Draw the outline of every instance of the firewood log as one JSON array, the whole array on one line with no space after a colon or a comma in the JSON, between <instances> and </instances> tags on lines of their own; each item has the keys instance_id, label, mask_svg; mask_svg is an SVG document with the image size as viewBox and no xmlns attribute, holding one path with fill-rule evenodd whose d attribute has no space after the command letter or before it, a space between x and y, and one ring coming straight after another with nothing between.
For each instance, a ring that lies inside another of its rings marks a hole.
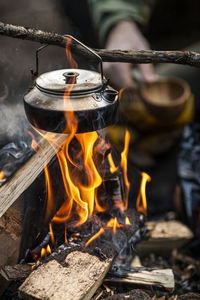
<instances>
[{"instance_id":1,"label":"firewood log","mask_svg":"<svg viewBox=\"0 0 200 300\"><path fill-rule=\"evenodd\" d=\"M98 257L82 252L76 251L69 254L62 265L54 260L47 263L41 266L30 275L19 288L19 297L22 299L47 299L80 300L78 299L86 300L90 299L101 284L111 264L112 259L108 259L104 261L100 261Z\"/></svg>"}]
</instances>

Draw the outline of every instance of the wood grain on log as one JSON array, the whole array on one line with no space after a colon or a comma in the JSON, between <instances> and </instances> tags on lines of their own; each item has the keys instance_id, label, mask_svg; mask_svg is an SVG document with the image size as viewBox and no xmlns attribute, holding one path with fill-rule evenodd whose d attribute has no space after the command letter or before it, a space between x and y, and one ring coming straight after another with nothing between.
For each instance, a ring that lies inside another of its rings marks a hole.
<instances>
[{"instance_id":1,"label":"wood grain on log","mask_svg":"<svg viewBox=\"0 0 200 300\"><path fill-rule=\"evenodd\" d=\"M47 165L54 156L55 156L55 152L51 145L45 140L42 141L41 147L36 154L34 154L26 164L20 168L10 180L0 188L0 218L4 214L9 207L19 198L22 194L33 182L42 171L43 171L45 162ZM59 149L66 139L66 135L62 134L58 134L56 137L56 143Z\"/></svg>"},{"instance_id":2,"label":"wood grain on log","mask_svg":"<svg viewBox=\"0 0 200 300\"><path fill-rule=\"evenodd\" d=\"M136 64L153 63L171 63L187 65L198 67L200 67L200 54L192 51L166 51L144 50L115 50L95 49L96 53L101 57L103 61L108 62L127 62ZM22 26L18 26L4 23L0 21L0 34L8 36L15 38L24 39L32 41L39 42L43 44L56 45L56 46L65 47L67 39L62 35L56 33L46 32L38 29L26 28ZM85 49L73 41L70 46L72 52L86 58L88 60L94 60L94 56Z\"/></svg>"},{"instance_id":3,"label":"wood grain on log","mask_svg":"<svg viewBox=\"0 0 200 300\"><path fill-rule=\"evenodd\" d=\"M57 261L53 260L41 266L36 270L31 273L31 274L19 288L19 297L23 299L43 299L78 300L82 299L83 300L90 299L101 284L111 264L112 259L108 259L105 261L101 261L95 256L82 252L76 251L69 254L65 260L64 265L59 264Z\"/></svg>"}]
</instances>

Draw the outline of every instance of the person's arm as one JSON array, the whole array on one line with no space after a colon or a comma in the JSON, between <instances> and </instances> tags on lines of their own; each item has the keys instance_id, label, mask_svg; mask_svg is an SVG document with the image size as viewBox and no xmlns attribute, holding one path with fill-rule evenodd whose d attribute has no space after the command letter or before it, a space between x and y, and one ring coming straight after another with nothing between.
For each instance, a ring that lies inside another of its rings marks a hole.
<instances>
[{"instance_id":1,"label":"person's arm","mask_svg":"<svg viewBox=\"0 0 200 300\"><path fill-rule=\"evenodd\" d=\"M100 43L108 49L150 49L147 41L142 34L138 26L143 26L147 24L150 18L151 10L155 0L88 0L90 6L92 18L99 36ZM128 87L135 87L131 72L132 66L131 64L114 63L104 63L104 70L107 77L111 79L112 84L117 88ZM153 68L151 64L144 65L139 65L138 67L145 80L151 80L153 76Z\"/></svg>"}]
</instances>

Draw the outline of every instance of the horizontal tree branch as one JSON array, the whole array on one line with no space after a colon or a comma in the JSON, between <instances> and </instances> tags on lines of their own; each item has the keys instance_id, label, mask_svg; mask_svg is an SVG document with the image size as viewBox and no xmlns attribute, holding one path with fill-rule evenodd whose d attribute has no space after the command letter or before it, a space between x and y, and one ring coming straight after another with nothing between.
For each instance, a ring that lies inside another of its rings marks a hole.
<instances>
[{"instance_id":1,"label":"horizontal tree branch","mask_svg":"<svg viewBox=\"0 0 200 300\"><path fill-rule=\"evenodd\" d=\"M192 51L166 51L144 50L117 50L95 49L95 52L101 57L103 61L108 62L122 62L138 64L149 63L172 63L200 67L200 54ZM54 45L62 47L66 47L67 38L62 35L55 33L49 32L45 32L41 30L37 29L27 28L26 27L7 24L0 22L0 34L6 36L38 42L45 44ZM72 52L79 55L84 57L88 60L94 60L94 56L81 46L73 41L70 45Z\"/></svg>"}]
</instances>

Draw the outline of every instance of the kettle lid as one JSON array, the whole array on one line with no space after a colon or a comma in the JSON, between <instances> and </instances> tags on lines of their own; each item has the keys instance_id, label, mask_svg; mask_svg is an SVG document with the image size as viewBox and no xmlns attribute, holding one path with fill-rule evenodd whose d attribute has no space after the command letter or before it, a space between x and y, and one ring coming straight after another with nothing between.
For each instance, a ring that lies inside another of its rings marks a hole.
<instances>
[{"instance_id":1,"label":"kettle lid","mask_svg":"<svg viewBox=\"0 0 200 300\"><path fill-rule=\"evenodd\" d=\"M81 69L60 69L62 70L57 70L41 74L36 80L36 86L39 90L48 94L58 95L62 95L65 93L69 92L71 96L75 95L78 96L91 93L92 92L97 92L103 90L103 85L102 81L101 74L97 72Z\"/></svg>"}]
</instances>

